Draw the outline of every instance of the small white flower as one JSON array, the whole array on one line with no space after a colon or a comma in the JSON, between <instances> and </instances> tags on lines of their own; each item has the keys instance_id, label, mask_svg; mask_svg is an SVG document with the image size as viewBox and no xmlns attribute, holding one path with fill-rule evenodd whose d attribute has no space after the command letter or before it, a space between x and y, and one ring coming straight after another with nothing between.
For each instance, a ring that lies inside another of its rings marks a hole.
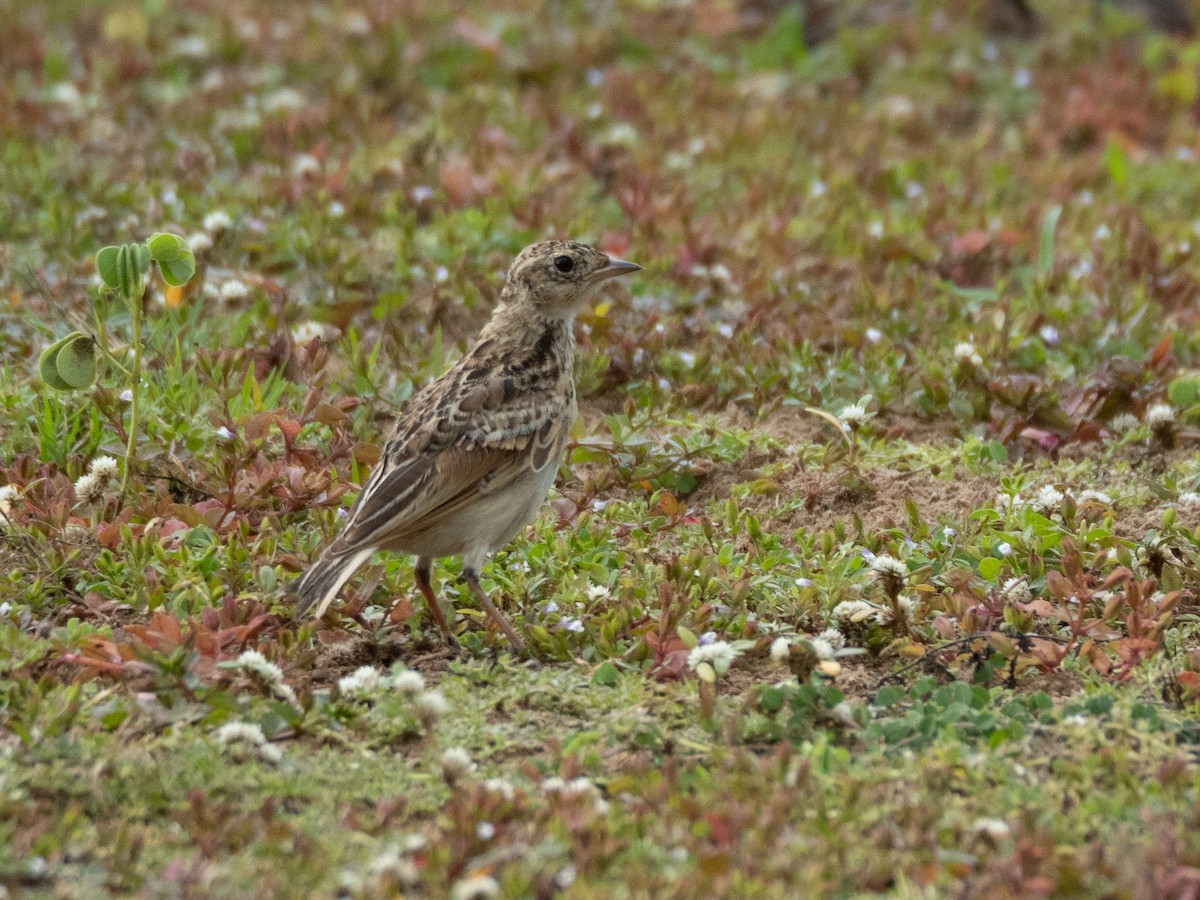
<instances>
[{"instance_id":1,"label":"small white flower","mask_svg":"<svg viewBox=\"0 0 1200 900\"><path fill-rule=\"evenodd\" d=\"M541 786L541 790L547 795L554 795L566 792L566 783L563 778L556 776L552 776L543 780Z\"/></svg>"},{"instance_id":2,"label":"small white flower","mask_svg":"<svg viewBox=\"0 0 1200 900\"><path fill-rule=\"evenodd\" d=\"M884 233L884 226L881 220L872 220L867 227L867 232L869 236L875 239L878 239L882 237Z\"/></svg>"},{"instance_id":3,"label":"small white flower","mask_svg":"<svg viewBox=\"0 0 1200 900\"><path fill-rule=\"evenodd\" d=\"M1000 542L995 549L996 553L1003 557L1009 557L1013 551L1011 544L1007 542Z\"/></svg>"},{"instance_id":4,"label":"small white flower","mask_svg":"<svg viewBox=\"0 0 1200 900\"><path fill-rule=\"evenodd\" d=\"M832 611L831 615L838 622L843 624L852 624L866 621L875 618L880 609L863 600L850 600L838 603Z\"/></svg>"},{"instance_id":5,"label":"small white flower","mask_svg":"<svg viewBox=\"0 0 1200 900\"><path fill-rule=\"evenodd\" d=\"M828 186L824 181L817 179L811 183L809 191L810 196L814 198L819 198L825 196L828 192Z\"/></svg>"},{"instance_id":6,"label":"small white flower","mask_svg":"<svg viewBox=\"0 0 1200 900\"><path fill-rule=\"evenodd\" d=\"M270 113L294 111L302 108L307 104L307 100L301 92L289 87L284 87L263 98L263 108L265 112Z\"/></svg>"},{"instance_id":7,"label":"small white flower","mask_svg":"<svg viewBox=\"0 0 1200 900\"><path fill-rule=\"evenodd\" d=\"M76 481L74 487L77 503L92 503L102 499L105 485L93 475L89 473L82 476Z\"/></svg>"},{"instance_id":8,"label":"small white flower","mask_svg":"<svg viewBox=\"0 0 1200 900\"><path fill-rule=\"evenodd\" d=\"M994 840L1000 840L1009 836L1011 832L1009 825L1003 819L993 818L979 818L974 823L972 827L973 831L983 834Z\"/></svg>"},{"instance_id":9,"label":"small white flower","mask_svg":"<svg viewBox=\"0 0 1200 900\"><path fill-rule=\"evenodd\" d=\"M1019 90L1027 90L1032 84L1032 75L1027 69L1017 69L1013 75L1013 86Z\"/></svg>"},{"instance_id":10,"label":"small white flower","mask_svg":"<svg viewBox=\"0 0 1200 900\"><path fill-rule=\"evenodd\" d=\"M202 59L209 55L209 47L203 36L193 34L179 38L172 44L172 51L177 57L197 59Z\"/></svg>"},{"instance_id":11,"label":"small white flower","mask_svg":"<svg viewBox=\"0 0 1200 900\"><path fill-rule=\"evenodd\" d=\"M785 662L789 659L790 653L790 643L788 639L783 637L779 637L772 642L770 649L770 656L773 661L778 662Z\"/></svg>"},{"instance_id":12,"label":"small white flower","mask_svg":"<svg viewBox=\"0 0 1200 900\"><path fill-rule=\"evenodd\" d=\"M52 87L49 94L51 101L58 104L69 107L76 107L80 105L82 101L82 95L78 88L73 84L69 82L59 82Z\"/></svg>"},{"instance_id":13,"label":"small white flower","mask_svg":"<svg viewBox=\"0 0 1200 900\"><path fill-rule=\"evenodd\" d=\"M238 279L230 279L222 283L217 294L221 300L227 302L231 302L244 299L250 295L250 287L244 282Z\"/></svg>"},{"instance_id":14,"label":"small white flower","mask_svg":"<svg viewBox=\"0 0 1200 900\"><path fill-rule=\"evenodd\" d=\"M302 323L292 328L291 333L294 342L299 345L304 346L319 338L328 343L332 341L338 333L338 329L330 324L310 320Z\"/></svg>"},{"instance_id":15,"label":"small white flower","mask_svg":"<svg viewBox=\"0 0 1200 900\"><path fill-rule=\"evenodd\" d=\"M821 632L817 637L827 643L835 650L841 649L846 646L846 639L844 634L836 628L830 627Z\"/></svg>"},{"instance_id":16,"label":"small white flower","mask_svg":"<svg viewBox=\"0 0 1200 900\"><path fill-rule=\"evenodd\" d=\"M411 190L410 195L414 203L419 205L431 200L435 197L435 192L433 188L425 185L418 185Z\"/></svg>"},{"instance_id":17,"label":"small white flower","mask_svg":"<svg viewBox=\"0 0 1200 900\"><path fill-rule=\"evenodd\" d=\"M872 344L877 344L881 342L883 338L883 333L878 328L870 327L864 332L864 336L867 341Z\"/></svg>"},{"instance_id":18,"label":"small white flower","mask_svg":"<svg viewBox=\"0 0 1200 900\"><path fill-rule=\"evenodd\" d=\"M871 563L871 569L879 575L903 578L907 577L908 573L907 566L899 560L887 554L879 554Z\"/></svg>"},{"instance_id":19,"label":"small white flower","mask_svg":"<svg viewBox=\"0 0 1200 900\"><path fill-rule=\"evenodd\" d=\"M1114 502L1112 497L1106 493L1095 489L1087 489L1078 493L1077 502L1082 503L1091 502L1111 507Z\"/></svg>"},{"instance_id":20,"label":"small white flower","mask_svg":"<svg viewBox=\"0 0 1200 900\"><path fill-rule=\"evenodd\" d=\"M412 696L416 696L425 690L426 683L424 677L417 671L410 669L405 669L395 675L392 679L392 687L401 694Z\"/></svg>"},{"instance_id":21,"label":"small white flower","mask_svg":"<svg viewBox=\"0 0 1200 900\"><path fill-rule=\"evenodd\" d=\"M1179 508L1190 510L1200 509L1200 493L1190 491L1180 494L1177 500L1177 504Z\"/></svg>"},{"instance_id":22,"label":"small white flower","mask_svg":"<svg viewBox=\"0 0 1200 900\"><path fill-rule=\"evenodd\" d=\"M1087 716L1082 714L1074 714L1063 718L1063 724L1073 727L1085 727L1089 725L1089 720Z\"/></svg>"},{"instance_id":23,"label":"small white flower","mask_svg":"<svg viewBox=\"0 0 1200 900\"><path fill-rule=\"evenodd\" d=\"M1102 241L1111 237L1111 229L1106 224L1102 224L1094 230L1093 236L1095 240Z\"/></svg>"},{"instance_id":24,"label":"small white flower","mask_svg":"<svg viewBox=\"0 0 1200 900\"><path fill-rule=\"evenodd\" d=\"M1032 502L1032 504L1039 512L1046 513L1056 512L1060 509L1064 499L1064 494L1053 486L1047 485L1039 489Z\"/></svg>"},{"instance_id":25,"label":"small white flower","mask_svg":"<svg viewBox=\"0 0 1200 900\"><path fill-rule=\"evenodd\" d=\"M835 654L834 648L826 639L819 637L813 637L808 639L819 660L830 660L834 658Z\"/></svg>"},{"instance_id":26,"label":"small white flower","mask_svg":"<svg viewBox=\"0 0 1200 900\"><path fill-rule=\"evenodd\" d=\"M440 692L434 691L426 691L417 698L416 703L418 714L424 722L428 724L445 716L450 710L448 702Z\"/></svg>"},{"instance_id":27,"label":"small white flower","mask_svg":"<svg viewBox=\"0 0 1200 900\"><path fill-rule=\"evenodd\" d=\"M294 157L292 163L291 170L293 177L300 179L304 178L309 175L319 173L321 169L321 165L318 159L313 155L306 153L302 153Z\"/></svg>"},{"instance_id":28,"label":"small white flower","mask_svg":"<svg viewBox=\"0 0 1200 900\"><path fill-rule=\"evenodd\" d=\"M0 488L0 526L12 524L11 519L13 508L13 503L19 498L19 490L15 485L9 484Z\"/></svg>"},{"instance_id":29,"label":"small white flower","mask_svg":"<svg viewBox=\"0 0 1200 900\"><path fill-rule=\"evenodd\" d=\"M897 598L896 603L904 620L911 621L918 607L918 601L911 596L903 595ZM878 610L877 618L880 623L886 625L891 624L896 616L893 608L889 605Z\"/></svg>"},{"instance_id":30,"label":"small white flower","mask_svg":"<svg viewBox=\"0 0 1200 900\"><path fill-rule=\"evenodd\" d=\"M379 671L369 666L362 666L349 675L338 679L337 685L339 693L348 697L363 696L376 691L381 687L382 677Z\"/></svg>"},{"instance_id":31,"label":"small white flower","mask_svg":"<svg viewBox=\"0 0 1200 900\"><path fill-rule=\"evenodd\" d=\"M203 229L211 234L220 233L230 228L233 224L233 220L228 214L223 211L218 210L210 213L203 219Z\"/></svg>"},{"instance_id":32,"label":"small white flower","mask_svg":"<svg viewBox=\"0 0 1200 900\"><path fill-rule=\"evenodd\" d=\"M397 849L391 848L378 856L368 864L368 873L376 878L385 877L392 877L402 886L410 887L417 884L420 879L419 871L413 861L402 856Z\"/></svg>"},{"instance_id":33,"label":"small white flower","mask_svg":"<svg viewBox=\"0 0 1200 900\"><path fill-rule=\"evenodd\" d=\"M339 201L334 200L329 203L328 212L331 217L338 218L342 217L345 213L345 205Z\"/></svg>"},{"instance_id":34,"label":"small white flower","mask_svg":"<svg viewBox=\"0 0 1200 900\"><path fill-rule=\"evenodd\" d=\"M441 755L440 762L443 775L448 782L452 782L469 774L477 768L469 755L464 749L456 747L445 748Z\"/></svg>"},{"instance_id":35,"label":"small white flower","mask_svg":"<svg viewBox=\"0 0 1200 900\"><path fill-rule=\"evenodd\" d=\"M608 599L611 595L610 590L607 586L599 584L594 584L587 587L587 595L590 600L595 601L603 599Z\"/></svg>"},{"instance_id":36,"label":"small white flower","mask_svg":"<svg viewBox=\"0 0 1200 900\"><path fill-rule=\"evenodd\" d=\"M279 666L269 660L260 652L256 650L246 650L241 653L236 661L239 667L257 676L266 684L272 686L282 684L284 677L283 673Z\"/></svg>"},{"instance_id":37,"label":"small white flower","mask_svg":"<svg viewBox=\"0 0 1200 900\"><path fill-rule=\"evenodd\" d=\"M108 456L100 456L92 461L89 468L89 473L98 480L106 484L115 479L118 473L119 465L116 459Z\"/></svg>"},{"instance_id":38,"label":"small white flower","mask_svg":"<svg viewBox=\"0 0 1200 900\"><path fill-rule=\"evenodd\" d=\"M706 662L710 664L718 676L724 675L739 654L730 644L724 641L715 641L709 644L697 647L690 651L687 660L688 668L695 672L700 664Z\"/></svg>"},{"instance_id":39,"label":"small white flower","mask_svg":"<svg viewBox=\"0 0 1200 900\"><path fill-rule=\"evenodd\" d=\"M234 434L227 426L219 426L215 431L218 437L226 441L234 440Z\"/></svg>"},{"instance_id":40,"label":"small white flower","mask_svg":"<svg viewBox=\"0 0 1200 900\"><path fill-rule=\"evenodd\" d=\"M483 841L489 841L495 836L496 830L495 826L491 822L481 821L476 825L476 833L478 838Z\"/></svg>"},{"instance_id":41,"label":"small white flower","mask_svg":"<svg viewBox=\"0 0 1200 900\"><path fill-rule=\"evenodd\" d=\"M976 349L975 345L970 342L960 342L954 346L953 354L957 362L977 368L983 367L983 359Z\"/></svg>"},{"instance_id":42,"label":"small white flower","mask_svg":"<svg viewBox=\"0 0 1200 900\"><path fill-rule=\"evenodd\" d=\"M489 900L499 895L500 886L494 877L484 874L477 874L459 881L454 885L451 891L451 900Z\"/></svg>"},{"instance_id":43,"label":"small white flower","mask_svg":"<svg viewBox=\"0 0 1200 900\"><path fill-rule=\"evenodd\" d=\"M513 785L505 779L501 778L491 778L483 781L483 786L486 791L498 795L507 801L512 801L515 796L515 791Z\"/></svg>"},{"instance_id":44,"label":"small white flower","mask_svg":"<svg viewBox=\"0 0 1200 900\"><path fill-rule=\"evenodd\" d=\"M1149 407L1145 414L1145 421L1151 428L1155 428L1174 423L1176 416L1174 408L1170 405L1166 403L1156 403Z\"/></svg>"},{"instance_id":45,"label":"small white flower","mask_svg":"<svg viewBox=\"0 0 1200 900\"><path fill-rule=\"evenodd\" d=\"M994 504L997 511L1008 513L1015 513L1028 504L1018 493L1010 495L1003 493L998 493L995 498Z\"/></svg>"},{"instance_id":46,"label":"small white flower","mask_svg":"<svg viewBox=\"0 0 1200 900\"><path fill-rule=\"evenodd\" d=\"M258 724L236 721L226 723L216 730L214 737L218 744L234 748L243 745L252 749L263 759L270 762L279 762L282 758L282 753L279 748L268 743L266 738Z\"/></svg>"},{"instance_id":47,"label":"small white flower","mask_svg":"<svg viewBox=\"0 0 1200 900\"><path fill-rule=\"evenodd\" d=\"M1032 595L1025 577L1021 576L1009 578L1005 581L1000 590L1001 595L1010 602L1021 603L1027 603L1031 601Z\"/></svg>"},{"instance_id":48,"label":"small white flower","mask_svg":"<svg viewBox=\"0 0 1200 900\"><path fill-rule=\"evenodd\" d=\"M585 626L581 619L576 617L564 616L558 621L558 627L562 630L572 633L583 633L585 630Z\"/></svg>"},{"instance_id":49,"label":"small white flower","mask_svg":"<svg viewBox=\"0 0 1200 900\"><path fill-rule=\"evenodd\" d=\"M1060 340L1059 332L1055 326L1047 324L1043 326L1039 329L1039 335L1045 344L1052 347L1057 346Z\"/></svg>"},{"instance_id":50,"label":"small white flower","mask_svg":"<svg viewBox=\"0 0 1200 900\"><path fill-rule=\"evenodd\" d=\"M1108 424L1109 430L1115 434L1124 434L1136 430L1141 424L1136 417L1130 413L1121 413L1110 420Z\"/></svg>"},{"instance_id":51,"label":"small white flower","mask_svg":"<svg viewBox=\"0 0 1200 900\"><path fill-rule=\"evenodd\" d=\"M187 236L186 241L194 254L198 254L208 250L212 247L213 243L212 237L206 232L200 231L191 234Z\"/></svg>"},{"instance_id":52,"label":"small white flower","mask_svg":"<svg viewBox=\"0 0 1200 900\"><path fill-rule=\"evenodd\" d=\"M864 404L858 403L843 406L837 414L837 418L846 425L851 425L860 424L868 419L870 415Z\"/></svg>"}]
</instances>

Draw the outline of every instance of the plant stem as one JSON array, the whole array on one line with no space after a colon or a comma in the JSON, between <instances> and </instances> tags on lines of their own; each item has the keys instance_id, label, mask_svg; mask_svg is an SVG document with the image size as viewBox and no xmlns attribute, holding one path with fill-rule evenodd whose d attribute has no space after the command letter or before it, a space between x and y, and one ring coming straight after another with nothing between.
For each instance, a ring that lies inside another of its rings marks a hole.
<instances>
[{"instance_id":1,"label":"plant stem","mask_svg":"<svg viewBox=\"0 0 1200 900\"><path fill-rule=\"evenodd\" d=\"M140 338L140 323L145 286L143 286L136 299L130 299L133 362L131 371L127 373L130 379L131 393L130 423L128 432L125 463L120 496L123 504L126 495L135 454L139 412L140 376L142 349Z\"/></svg>"}]
</instances>

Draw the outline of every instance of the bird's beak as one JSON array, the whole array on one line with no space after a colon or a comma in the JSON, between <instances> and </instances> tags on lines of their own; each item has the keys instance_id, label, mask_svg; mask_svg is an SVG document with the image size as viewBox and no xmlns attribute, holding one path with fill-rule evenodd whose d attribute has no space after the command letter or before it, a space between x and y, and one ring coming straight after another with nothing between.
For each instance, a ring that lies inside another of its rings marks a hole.
<instances>
[{"instance_id":1,"label":"bird's beak","mask_svg":"<svg viewBox=\"0 0 1200 900\"><path fill-rule=\"evenodd\" d=\"M609 257L608 264L596 271L595 276L596 280L605 280L610 278L632 273L640 270L641 266L631 262L612 257Z\"/></svg>"}]
</instances>

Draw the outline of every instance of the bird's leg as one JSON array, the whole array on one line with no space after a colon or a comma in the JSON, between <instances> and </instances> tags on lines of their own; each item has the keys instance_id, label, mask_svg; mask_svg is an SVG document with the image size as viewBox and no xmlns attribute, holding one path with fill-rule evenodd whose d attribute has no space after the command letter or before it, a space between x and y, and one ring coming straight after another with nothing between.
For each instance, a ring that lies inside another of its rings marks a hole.
<instances>
[{"instance_id":1,"label":"bird's leg","mask_svg":"<svg viewBox=\"0 0 1200 900\"><path fill-rule=\"evenodd\" d=\"M431 584L431 576L432 560L424 558L418 558L414 570L415 584L425 600L428 611L435 621L450 646L457 646L457 641L453 635L439 606Z\"/></svg>"},{"instance_id":2,"label":"bird's leg","mask_svg":"<svg viewBox=\"0 0 1200 900\"><path fill-rule=\"evenodd\" d=\"M492 602L479 583L479 573L471 568L463 567L463 577L485 610L499 628L503 631L515 650L522 652L525 648L525 643L505 617Z\"/></svg>"}]
</instances>

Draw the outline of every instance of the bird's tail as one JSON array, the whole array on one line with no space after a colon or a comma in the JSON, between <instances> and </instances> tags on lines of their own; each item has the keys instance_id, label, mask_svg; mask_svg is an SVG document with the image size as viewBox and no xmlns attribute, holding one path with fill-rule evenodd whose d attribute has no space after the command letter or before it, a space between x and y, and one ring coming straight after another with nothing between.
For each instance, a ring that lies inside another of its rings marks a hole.
<instances>
[{"instance_id":1,"label":"bird's tail","mask_svg":"<svg viewBox=\"0 0 1200 900\"><path fill-rule=\"evenodd\" d=\"M343 585L372 554L374 549L368 548L352 552L332 553L328 551L293 584L292 589L298 596L295 614L297 619L312 610L314 617L320 617L333 601Z\"/></svg>"}]
</instances>

